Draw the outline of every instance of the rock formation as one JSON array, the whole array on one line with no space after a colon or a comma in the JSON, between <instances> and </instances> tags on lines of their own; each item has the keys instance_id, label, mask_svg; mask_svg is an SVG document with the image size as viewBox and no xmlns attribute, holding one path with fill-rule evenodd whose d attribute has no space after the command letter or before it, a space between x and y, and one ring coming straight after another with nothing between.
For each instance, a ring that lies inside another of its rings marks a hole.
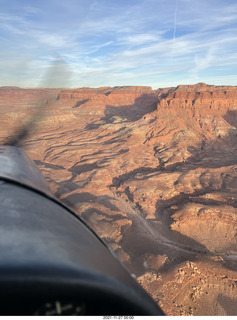
<instances>
[{"instance_id":1,"label":"rock formation","mask_svg":"<svg viewBox=\"0 0 237 320\"><path fill-rule=\"evenodd\" d=\"M77 212L106 242L168 315L237 315L236 299L237 253L237 87L200 84L153 90L149 87L118 87L67 89L26 89L6 87L0 88L0 106L1 122L0 137L2 141L14 132L15 128L37 115L33 132L24 143L23 147L39 167L47 180L53 193Z\"/></svg>"}]
</instances>

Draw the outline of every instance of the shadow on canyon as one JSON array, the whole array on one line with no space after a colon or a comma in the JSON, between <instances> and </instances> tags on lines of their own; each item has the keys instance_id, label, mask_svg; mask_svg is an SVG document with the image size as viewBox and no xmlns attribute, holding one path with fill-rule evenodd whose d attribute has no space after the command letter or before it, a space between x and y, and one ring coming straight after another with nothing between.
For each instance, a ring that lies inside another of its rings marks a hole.
<instances>
[{"instance_id":1,"label":"shadow on canyon","mask_svg":"<svg viewBox=\"0 0 237 320\"><path fill-rule=\"evenodd\" d=\"M232 126L236 128L237 128L237 110L228 110L224 116L223 117L225 121L226 121Z\"/></svg>"},{"instance_id":2,"label":"shadow on canyon","mask_svg":"<svg viewBox=\"0 0 237 320\"><path fill-rule=\"evenodd\" d=\"M222 307L225 311L227 316L236 316L237 312L237 299L234 299L226 296L222 294L219 294L217 300L217 301Z\"/></svg>"},{"instance_id":3,"label":"shadow on canyon","mask_svg":"<svg viewBox=\"0 0 237 320\"><path fill-rule=\"evenodd\" d=\"M136 121L140 119L146 115L155 111L157 106L158 99L156 94L152 93L153 94L142 94L140 97L136 98L134 104L130 105L117 106L107 105L105 111L104 116L99 119L101 120L88 124L85 128L85 130L90 130L97 129L105 124L122 123L128 123Z\"/></svg>"}]
</instances>

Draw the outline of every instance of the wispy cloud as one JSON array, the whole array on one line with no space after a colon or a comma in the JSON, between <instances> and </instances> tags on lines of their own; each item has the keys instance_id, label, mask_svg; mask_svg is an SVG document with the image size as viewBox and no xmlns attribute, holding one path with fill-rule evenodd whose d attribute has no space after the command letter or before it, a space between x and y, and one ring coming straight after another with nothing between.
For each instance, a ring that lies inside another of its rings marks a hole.
<instances>
[{"instance_id":1,"label":"wispy cloud","mask_svg":"<svg viewBox=\"0 0 237 320\"><path fill-rule=\"evenodd\" d=\"M44 71L47 65L51 63L52 57L59 55L65 59L74 72L70 85L74 87L79 86L122 85L131 84L161 86L165 83L179 83L184 81L212 79L224 79L228 82L234 82L233 74L237 72L237 5L235 0L228 0L224 2L220 0L201 1L181 0L144 0L130 1L92 0L84 1L70 0L66 1L42 0L36 3L29 0L16 1L12 0L10 5L9 1L4 0L0 15L0 27L1 51L0 70L1 76L0 85L15 84L26 86L38 85L40 76Z\"/></svg>"}]
</instances>

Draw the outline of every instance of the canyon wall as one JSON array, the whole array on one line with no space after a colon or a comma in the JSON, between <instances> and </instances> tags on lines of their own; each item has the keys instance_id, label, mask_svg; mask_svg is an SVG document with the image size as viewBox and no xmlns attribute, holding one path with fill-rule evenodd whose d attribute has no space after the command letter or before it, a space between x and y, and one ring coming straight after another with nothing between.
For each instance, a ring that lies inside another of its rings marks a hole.
<instances>
[{"instance_id":1,"label":"canyon wall","mask_svg":"<svg viewBox=\"0 0 237 320\"><path fill-rule=\"evenodd\" d=\"M0 139L2 143L10 135L14 135L15 129L34 119L34 129L22 146L36 163L48 182L53 194L70 206L102 237L140 283L168 315L237 315L236 299L237 255L237 93L237 87L200 84L153 90L149 87L118 87L66 89L38 89L0 88L0 110L1 118Z\"/></svg>"}]
</instances>

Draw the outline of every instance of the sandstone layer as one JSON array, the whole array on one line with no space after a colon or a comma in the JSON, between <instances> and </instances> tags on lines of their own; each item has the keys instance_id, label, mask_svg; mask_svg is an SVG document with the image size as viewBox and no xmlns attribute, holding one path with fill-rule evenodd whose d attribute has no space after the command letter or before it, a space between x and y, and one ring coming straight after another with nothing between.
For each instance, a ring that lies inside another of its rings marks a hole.
<instances>
[{"instance_id":1,"label":"sandstone layer","mask_svg":"<svg viewBox=\"0 0 237 320\"><path fill-rule=\"evenodd\" d=\"M74 209L107 243L147 291L162 308L167 315L237 315L237 182L237 87L215 86L201 84L154 90L149 87L118 87L67 89L26 89L6 87L0 88L0 108L1 122L0 137L2 142L17 129L33 119L34 129L22 146L39 167L56 196Z\"/></svg>"}]
</instances>

